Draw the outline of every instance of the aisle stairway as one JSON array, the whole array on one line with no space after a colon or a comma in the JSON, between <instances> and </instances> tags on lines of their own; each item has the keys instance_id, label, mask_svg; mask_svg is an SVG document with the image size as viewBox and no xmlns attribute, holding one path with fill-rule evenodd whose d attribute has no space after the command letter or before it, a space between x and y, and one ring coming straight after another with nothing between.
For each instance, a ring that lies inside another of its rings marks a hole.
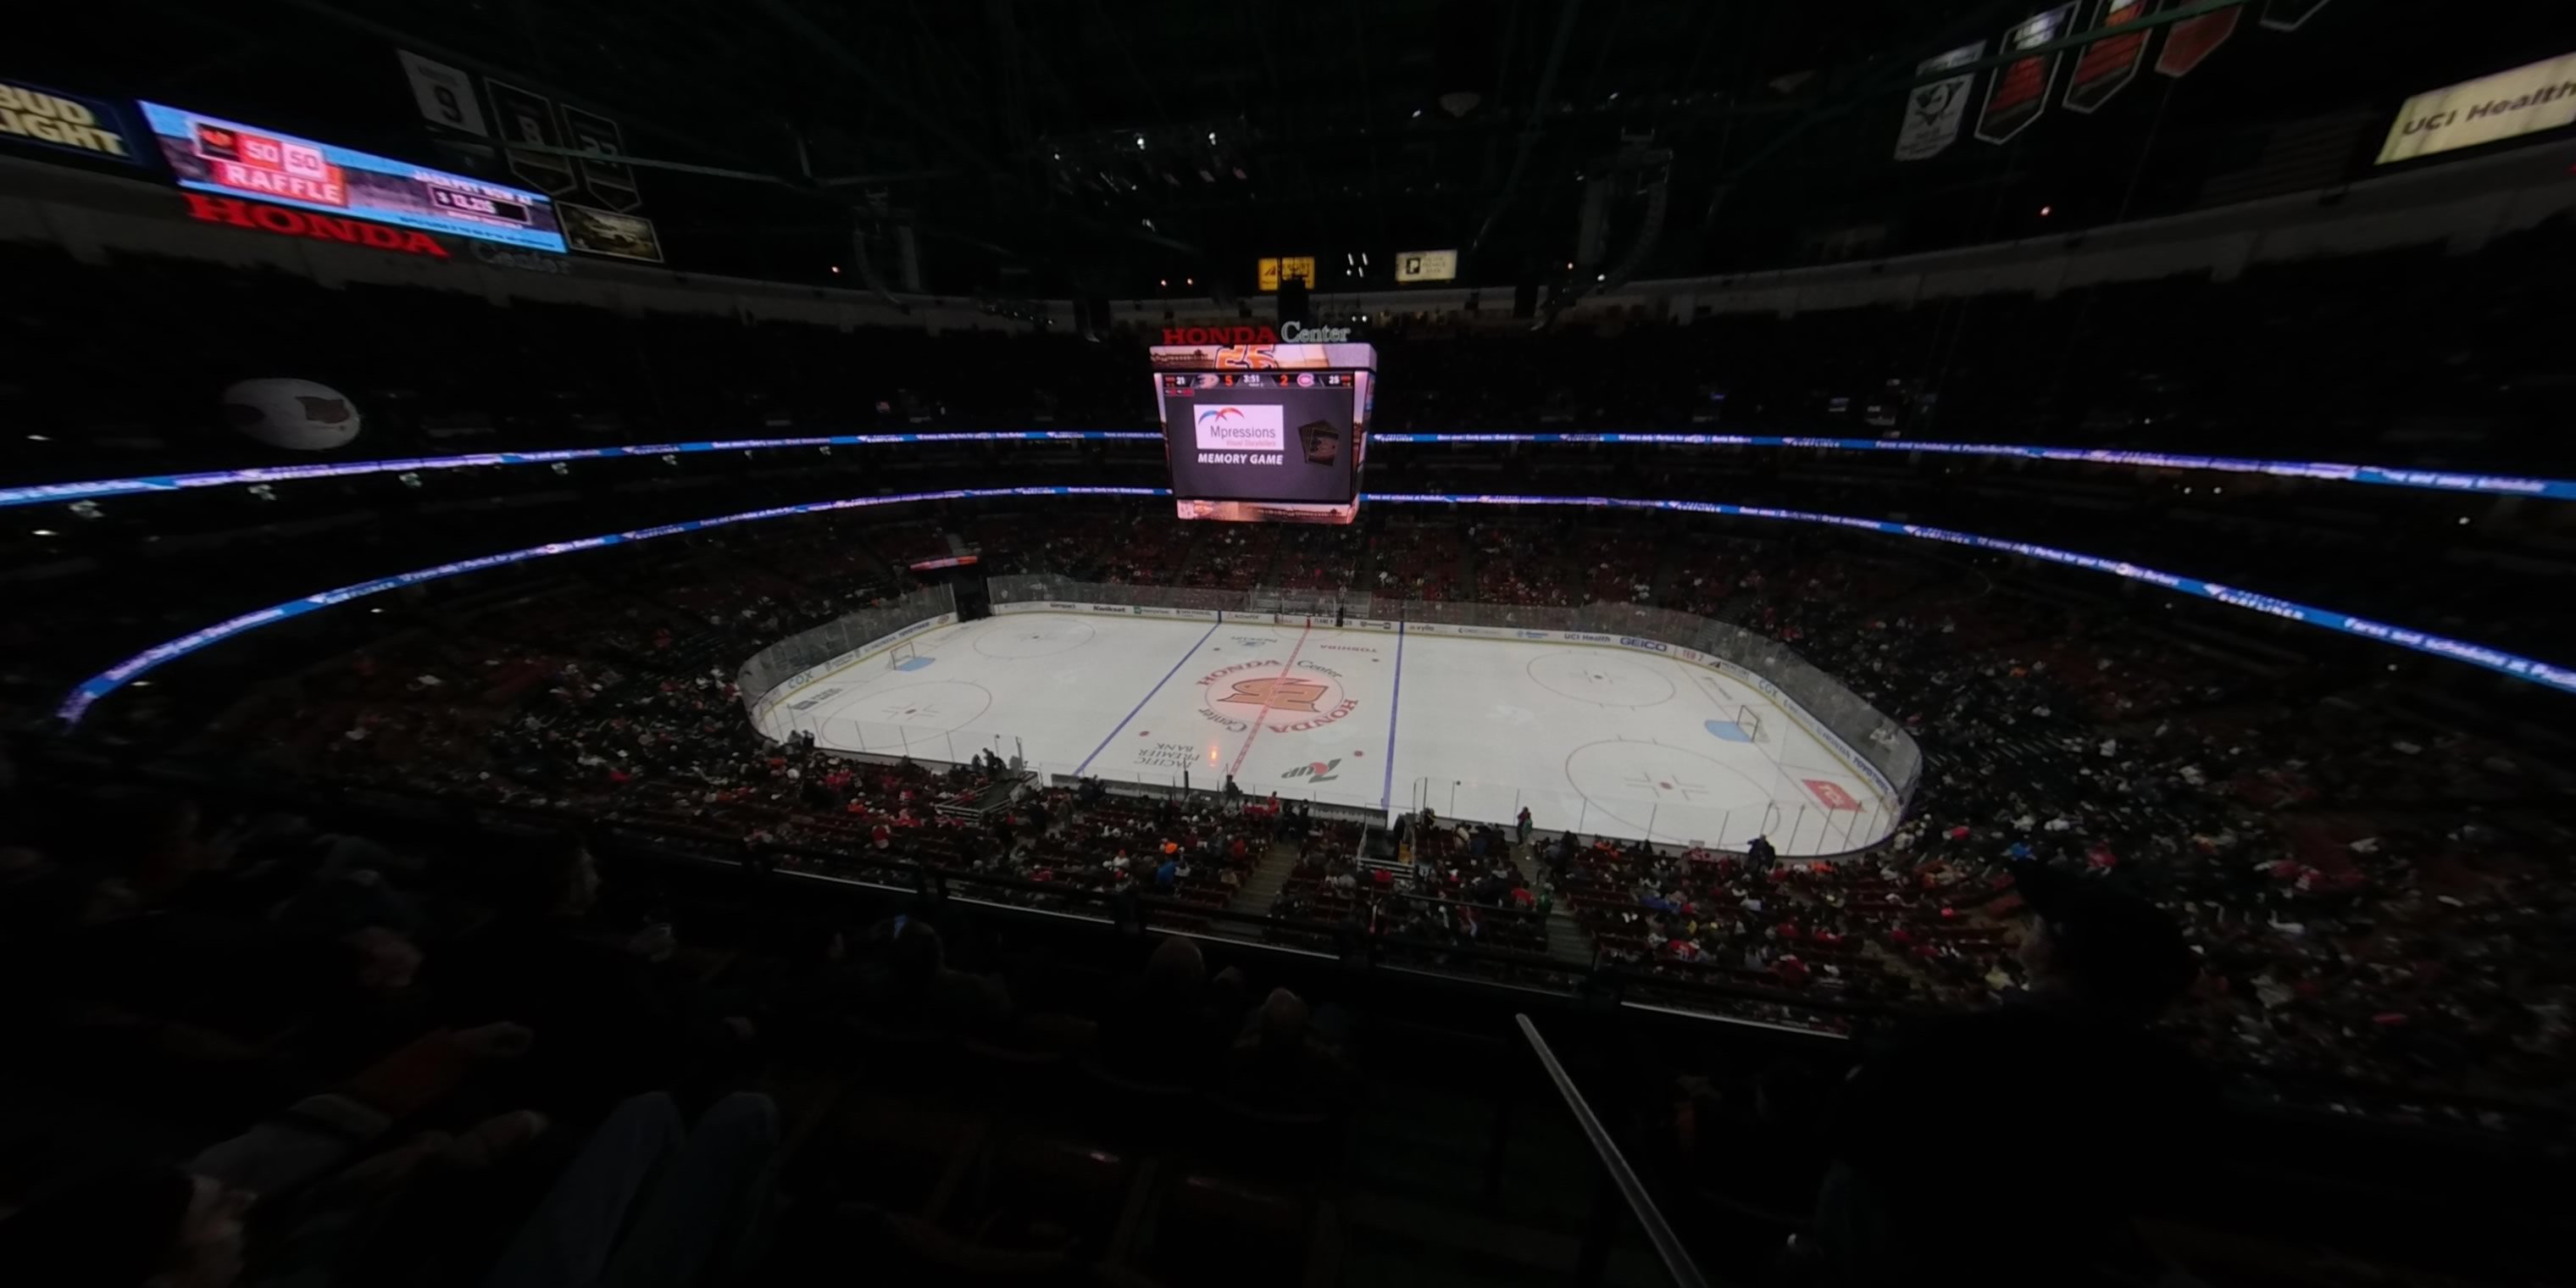
<instances>
[{"instance_id":1,"label":"aisle stairway","mask_svg":"<svg viewBox=\"0 0 2576 1288\"><path fill-rule=\"evenodd\" d=\"M1547 950L1550 957L1562 962L1588 964L1594 959L1595 947L1593 937L1577 922L1568 906L1561 902L1551 908L1546 920ZM1544 874L1529 847L1516 845L1508 851L1512 865L1532 890L1539 890Z\"/></svg>"},{"instance_id":2,"label":"aisle stairway","mask_svg":"<svg viewBox=\"0 0 2576 1288\"><path fill-rule=\"evenodd\" d=\"M1229 911L1267 915L1289 878L1296 862L1297 851L1293 841L1274 841L1255 870L1244 879L1228 906Z\"/></svg>"},{"instance_id":3,"label":"aisle stairway","mask_svg":"<svg viewBox=\"0 0 2576 1288\"><path fill-rule=\"evenodd\" d=\"M1590 964L1595 956L1594 938L1578 923L1569 909L1561 904L1551 909L1546 922L1549 955L1556 960L1576 964Z\"/></svg>"},{"instance_id":4,"label":"aisle stairway","mask_svg":"<svg viewBox=\"0 0 2576 1288\"><path fill-rule=\"evenodd\" d=\"M1266 916L1293 872L1298 851L1292 841L1276 841L1253 872L1246 876L1227 906L1229 911ZM1548 956L1572 964L1587 964L1592 961L1596 947L1592 937L1575 919L1567 907L1560 905L1551 910L1546 923ZM1510 852L1510 862L1526 881L1534 879L1537 868L1524 849L1516 846Z\"/></svg>"}]
</instances>

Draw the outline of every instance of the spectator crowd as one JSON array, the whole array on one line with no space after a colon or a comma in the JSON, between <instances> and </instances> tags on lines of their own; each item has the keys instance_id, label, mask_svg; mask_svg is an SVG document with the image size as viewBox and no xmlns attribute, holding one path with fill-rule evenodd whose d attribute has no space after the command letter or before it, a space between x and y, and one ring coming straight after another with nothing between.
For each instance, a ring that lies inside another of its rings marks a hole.
<instances>
[{"instance_id":1,"label":"spectator crowd","mask_svg":"<svg viewBox=\"0 0 2576 1288\"><path fill-rule=\"evenodd\" d=\"M1185 911L1263 913L1312 922L1311 944L1340 936L1563 957L1568 919L1601 963L1661 983L1722 986L1745 1014L1848 1028L1844 1007L1957 1007L2011 994L2021 983L2009 862L2033 859L2151 894L2186 924L2206 972L2174 1022L2206 1057L2265 1069L2514 1098L2564 1083L2571 976L2558 947L2575 908L2557 880L2545 775L2494 744L2415 723L2367 701L2320 702L2300 672L2221 660L2102 606L2007 592L1978 567L1809 544L1692 536L1677 544L1614 528L1570 558L1514 558L1508 551L1572 549L1561 519L1458 526L1378 519L1343 534L1352 592L1395 570L1481 588L1509 604L1648 602L1745 625L1788 643L1911 731L1929 757L1922 786L1892 838L1822 864L1568 835L1439 822L1403 833L1251 803L1144 801L1085 785L1048 785L985 752L967 764L886 763L763 738L746 721L730 663L784 634L894 591L900 559L806 560L813 547L904 549L907 530L733 534L676 563L605 563L574 586L462 615L419 604L383 640L237 701L203 732L161 731L198 750L246 754L273 771L618 822L682 845L916 864L1013 883L1013 899L1050 906L1131 892L1171 901L1172 926L1200 925ZM1298 541L1211 527L1166 537L1169 584L1270 584L1305 558ZM1042 527L1040 558L1154 580L1115 521ZM982 544L1007 549L1008 518L957 518Z\"/></svg>"}]
</instances>

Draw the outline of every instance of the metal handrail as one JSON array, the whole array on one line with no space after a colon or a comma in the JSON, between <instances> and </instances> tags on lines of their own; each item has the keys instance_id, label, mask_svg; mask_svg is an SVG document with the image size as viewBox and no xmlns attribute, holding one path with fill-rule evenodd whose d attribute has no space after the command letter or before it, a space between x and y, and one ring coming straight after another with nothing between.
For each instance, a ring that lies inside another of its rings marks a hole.
<instances>
[{"instance_id":1,"label":"metal handrail","mask_svg":"<svg viewBox=\"0 0 2576 1288\"><path fill-rule=\"evenodd\" d=\"M1659 1256L1671 1281L1682 1288L1706 1288L1707 1281L1680 1242L1606 1130L1561 1065L1527 1013L1515 1014L1515 1022L1586 1136L1606 1172Z\"/></svg>"}]
</instances>

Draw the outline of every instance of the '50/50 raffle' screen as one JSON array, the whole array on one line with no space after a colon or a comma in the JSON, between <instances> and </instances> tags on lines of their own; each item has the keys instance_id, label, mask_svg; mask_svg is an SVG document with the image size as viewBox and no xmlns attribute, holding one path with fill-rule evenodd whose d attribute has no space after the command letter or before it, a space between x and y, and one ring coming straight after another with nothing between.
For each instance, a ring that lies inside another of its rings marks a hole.
<instances>
[{"instance_id":1,"label":"'50/50 raffle' screen","mask_svg":"<svg viewBox=\"0 0 2576 1288\"><path fill-rule=\"evenodd\" d=\"M1348 523L1354 516L1374 374L1374 352L1368 345L1337 343L1236 346L1158 346L1152 351L1174 495L1182 518Z\"/></svg>"}]
</instances>

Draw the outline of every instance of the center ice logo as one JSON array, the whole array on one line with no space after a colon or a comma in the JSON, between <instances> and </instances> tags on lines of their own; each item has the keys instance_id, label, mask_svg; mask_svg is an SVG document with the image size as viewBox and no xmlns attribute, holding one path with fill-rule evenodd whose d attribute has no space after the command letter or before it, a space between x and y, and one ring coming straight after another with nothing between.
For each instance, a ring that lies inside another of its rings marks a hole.
<instances>
[{"instance_id":1,"label":"center ice logo","mask_svg":"<svg viewBox=\"0 0 2576 1288\"><path fill-rule=\"evenodd\" d=\"M1216 699L1221 702L1244 703L1267 706L1274 710L1316 711L1319 700L1329 691L1327 686L1318 682L1291 677L1240 680L1233 682L1231 694Z\"/></svg>"},{"instance_id":2,"label":"center ice logo","mask_svg":"<svg viewBox=\"0 0 2576 1288\"><path fill-rule=\"evenodd\" d=\"M1342 758L1335 758L1326 762L1314 762L1307 765L1291 768L1283 772L1281 777L1286 779L1307 778L1314 782L1332 781L1337 777L1336 770Z\"/></svg>"},{"instance_id":3,"label":"center ice logo","mask_svg":"<svg viewBox=\"0 0 2576 1288\"><path fill-rule=\"evenodd\" d=\"M1205 675L1198 681L1201 702L1197 712L1203 719L1234 732L1250 731L1256 723L1281 734L1310 731L1343 719L1360 705L1346 692L1340 672L1304 659L1286 667L1276 658L1233 663Z\"/></svg>"}]
</instances>

